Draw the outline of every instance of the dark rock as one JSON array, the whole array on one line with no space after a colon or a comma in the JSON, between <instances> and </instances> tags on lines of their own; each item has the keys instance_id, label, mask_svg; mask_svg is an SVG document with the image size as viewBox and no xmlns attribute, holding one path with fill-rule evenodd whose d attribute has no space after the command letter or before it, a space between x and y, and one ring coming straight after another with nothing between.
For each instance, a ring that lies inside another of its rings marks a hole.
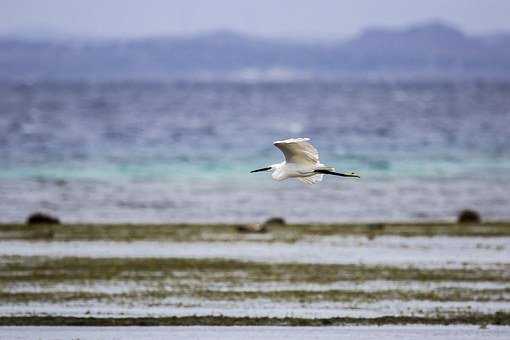
<instances>
[{"instance_id":1,"label":"dark rock","mask_svg":"<svg viewBox=\"0 0 510 340\"><path fill-rule=\"evenodd\" d=\"M274 217L270 218L264 222L264 225L268 226L269 225L282 225L280 226L286 225L286 221L283 218L279 217Z\"/></svg>"},{"instance_id":2,"label":"dark rock","mask_svg":"<svg viewBox=\"0 0 510 340\"><path fill-rule=\"evenodd\" d=\"M474 224L481 223L481 218L478 212L477 212L473 210L466 209L466 210L461 211L458 216L458 223L461 224Z\"/></svg>"},{"instance_id":3,"label":"dark rock","mask_svg":"<svg viewBox=\"0 0 510 340\"><path fill-rule=\"evenodd\" d=\"M40 224L60 224L60 220L58 218L42 213L33 213L27 218L26 223L27 224L31 225Z\"/></svg>"}]
</instances>

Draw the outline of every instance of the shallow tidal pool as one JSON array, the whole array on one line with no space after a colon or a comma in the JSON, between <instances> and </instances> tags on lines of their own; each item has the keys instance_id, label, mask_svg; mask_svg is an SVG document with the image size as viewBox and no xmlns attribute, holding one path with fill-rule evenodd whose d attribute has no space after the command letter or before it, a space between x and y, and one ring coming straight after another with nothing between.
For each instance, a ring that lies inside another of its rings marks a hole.
<instances>
[{"instance_id":1,"label":"shallow tidal pool","mask_svg":"<svg viewBox=\"0 0 510 340\"><path fill-rule=\"evenodd\" d=\"M444 340L479 339L510 339L510 327L500 326L490 326L486 328L482 328L475 326L441 326L417 325L415 326L359 326L327 327L277 327L255 326L235 326L231 327L215 326L174 326L140 327L135 326L121 327L77 327L71 326L65 327L37 326L22 327L8 326L0 327L0 339L10 340L35 339L50 339L57 340L78 339L87 340L120 339L156 340L161 339L212 339L225 340L245 338L267 340L288 338L293 339L355 339L378 340L393 340L397 338L405 340L423 339Z\"/></svg>"}]
</instances>

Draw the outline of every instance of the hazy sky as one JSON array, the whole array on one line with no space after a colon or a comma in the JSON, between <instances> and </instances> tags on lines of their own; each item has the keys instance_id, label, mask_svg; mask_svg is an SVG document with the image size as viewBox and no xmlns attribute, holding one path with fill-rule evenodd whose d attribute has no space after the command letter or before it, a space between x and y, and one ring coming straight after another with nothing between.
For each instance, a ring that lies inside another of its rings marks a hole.
<instances>
[{"instance_id":1,"label":"hazy sky","mask_svg":"<svg viewBox=\"0 0 510 340\"><path fill-rule=\"evenodd\" d=\"M354 34L368 26L399 26L434 19L446 20L472 34L506 30L510 32L510 0L353 0L349 1L337 0L211 0L207 1L195 0L172 1L164 0L0 0L0 34L20 33L57 32L62 34L113 37L125 37L191 33L222 29L226 29L265 36L320 37L343 37Z\"/></svg>"}]
</instances>

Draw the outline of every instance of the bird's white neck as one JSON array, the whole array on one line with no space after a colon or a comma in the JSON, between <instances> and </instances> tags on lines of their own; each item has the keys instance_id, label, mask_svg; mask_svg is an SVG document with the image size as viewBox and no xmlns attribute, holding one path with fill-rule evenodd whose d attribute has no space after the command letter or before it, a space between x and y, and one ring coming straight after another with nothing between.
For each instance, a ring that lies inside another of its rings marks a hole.
<instances>
[{"instance_id":1,"label":"bird's white neck","mask_svg":"<svg viewBox=\"0 0 510 340\"><path fill-rule=\"evenodd\" d=\"M280 169L284 166L286 162L285 161L283 162L270 165L271 169L270 171L275 171Z\"/></svg>"}]
</instances>

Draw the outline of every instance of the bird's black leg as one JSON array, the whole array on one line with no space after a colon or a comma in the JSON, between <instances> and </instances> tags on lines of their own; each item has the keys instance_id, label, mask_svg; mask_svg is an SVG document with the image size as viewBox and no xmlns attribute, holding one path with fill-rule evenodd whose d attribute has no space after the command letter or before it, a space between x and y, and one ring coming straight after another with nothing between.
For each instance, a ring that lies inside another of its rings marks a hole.
<instances>
[{"instance_id":1,"label":"bird's black leg","mask_svg":"<svg viewBox=\"0 0 510 340\"><path fill-rule=\"evenodd\" d=\"M314 171L315 173L324 174L333 175L337 176L346 177L351 177L360 178L360 176L353 174L345 174L332 171L326 170L316 170Z\"/></svg>"}]
</instances>

